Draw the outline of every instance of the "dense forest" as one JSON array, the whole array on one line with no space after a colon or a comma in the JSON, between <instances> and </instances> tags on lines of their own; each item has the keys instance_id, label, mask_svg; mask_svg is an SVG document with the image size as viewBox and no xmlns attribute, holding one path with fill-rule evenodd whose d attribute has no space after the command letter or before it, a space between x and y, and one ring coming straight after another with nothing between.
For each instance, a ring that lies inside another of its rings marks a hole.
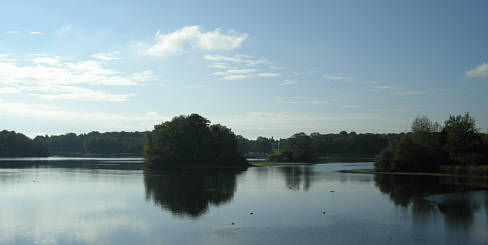
<instances>
[{"instance_id":1,"label":"dense forest","mask_svg":"<svg viewBox=\"0 0 488 245\"><path fill-rule=\"evenodd\" d=\"M350 132L342 131L337 134L330 133L328 134L322 134L317 132L310 134L310 145L315 153L316 156L321 157L338 155L345 156L368 156L373 157L379 153L384 148L388 146L390 142L398 139L404 134L371 134L373 133L358 134L355 132ZM246 156L266 156L273 152L277 152L286 147L288 140L299 134L303 135L303 133L298 133L287 139L282 139L276 140L272 138L259 137L255 140L249 140L241 136L237 136L238 151Z\"/></svg>"},{"instance_id":2,"label":"dense forest","mask_svg":"<svg viewBox=\"0 0 488 245\"><path fill-rule=\"evenodd\" d=\"M432 121L426 117L417 117L412 124L412 132L404 135L398 140L393 142L378 155L375 164L376 171L395 172L401 171L412 172L441 172L472 175L481 174L485 175L487 171L488 157L488 136L480 132L476 125L475 120L467 113L463 115L451 116L445 121L443 126L436 122Z\"/></svg>"},{"instance_id":3,"label":"dense forest","mask_svg":"<svg viewBox=\"0 0 488 245\"><path fill-rule=\"evenodd\" d=\"M94 132L89 132L91 133L77 135L72 133L56 136L37 136L34 141L47 147L49 155L74 156L108 156L112 155L129 156L142 156L142 151L145 140L145 132L108 132L104 133Z\"/></svg>"},{"instance_id":4,"label":"dense forest","mask_svg":"<svg viewBox=\"0 0 488 245\"><path fill-rule=\"evenodd\" d=\"M3 145L13 145L9 148L0 148L4 153L0 156L42 156L46 155L45 150L49 155L66 156L143 156L143 149L145 142L145 136L146 132L107 132L103 133L95 132L84 134L67 133L63 135L43 136L38 136L31 140L25 136L19 138L15 144L11 143L4 138L0 139L0 147ZM368 133L364 134L348 133L344 131L337 134L327 134L313 133L309 136L311 141L311 146L318 158L328 156L364 156L373 157L377 154L384 148L388 146L391 141L399 139L403 134L374 134ZM237 147L237 151L247 157L265 157L284 148L288 139L278 139L262 137L258 137L253 140L248 139L240 135L236 135ZM40 154L43 151L36 150L32 147L28 146L29 142L35 142L36 147L44 149L44 153ZM4 136L9 131L3 131ZM19 149L15 150L11 147L16 147ZM5 152L13 152L9 155ZM21 147L24 143L26 147Z\"/></svg>"},{"instance_id":5,"label":"dense forest","mask_svg":"<svg viewBox=\"0 0 488 245\"><path fill-rule=\"evenodd\" d=\"M33 140L22 134L14 131L8 131L4 130L0 132L0 157L43 157L48 155L48 151L47 147L43 144L37 141Z\"/></svg>"}]
</instances>

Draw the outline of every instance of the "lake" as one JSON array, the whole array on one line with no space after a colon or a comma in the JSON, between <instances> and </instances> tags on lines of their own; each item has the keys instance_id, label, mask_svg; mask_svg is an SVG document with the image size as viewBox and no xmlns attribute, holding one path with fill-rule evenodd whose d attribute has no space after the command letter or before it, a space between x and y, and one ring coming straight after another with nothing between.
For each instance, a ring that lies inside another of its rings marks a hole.
<instances>
[{"instance_id":1,"label":"lake","mask_svg":"<svg viewBox=\"0 0 488 245\"><path fill-rule=\"evenodd\" d=\"M357 174L336 172L340 170L372 168L372 163L345 163L298 166L252 167L247 169L142 171L140 167L142 159L124 158L50 158L46 159L1 159L0 165L0 244L281 244L488 244L488 193L485 189L465 187L480 185L468 179L457 179L450 177L404 176Z\"/></svg>"}]
</instances>

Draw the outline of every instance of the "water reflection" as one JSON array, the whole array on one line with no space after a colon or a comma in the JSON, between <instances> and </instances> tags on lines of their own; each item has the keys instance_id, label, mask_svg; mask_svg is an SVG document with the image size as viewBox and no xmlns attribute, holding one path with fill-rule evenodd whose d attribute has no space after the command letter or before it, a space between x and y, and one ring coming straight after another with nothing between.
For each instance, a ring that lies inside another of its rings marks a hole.
<instances>
[{"instance_id":1,"label":"water reflection","mask_svg":"<svg viewBox=\"0 0 488 245\"><path fill-rule=\"evenodd\" d=\"M312 182L311 178L314 173L312 168L307 166L287 166L278 168L281 173L285 179L285 182L288 189L293 190L297 190L304 189L302 190L307 191L310 189Z\"/></svg>"},{"instance_id":2,"label":"water reflection","mask_svg":"<svg viewBox=\"0 0 488 245\"><path fill-rule=\"evenodd\" d=\"M392 175L374 175L375 184L381 192L388 195L395 205L405 208L411 207L413 218L418 221L426 222L427 219L437 213L441 213L445 220L446 225L453 230L457 230L461 228L467 231L473 227L474 223L474 213L480 210L484 206L486 210L488 206L487 194L486 191L476 191L476 187L472 185L473 180L469 180L471 184L467 186L465 180L461 180L451 177L414 176ZM479 185L484 186L483 183L476 183ZM462 186L458 183L464 183Z\"/></svg>"},{"instance_id":3,"label":"water reflection","mask_svg":"<svg viewBox=\"0 0 488 245\"><path fill-rule=\"evenodd\" d=\"M232 200L236 189L236 177L246 169L170 169L154 171L144 170L144 181L146 196L146 200L153 200L153 202L162 208L170 211L177 216L197 218L204 214L208 211L210 205L219 206Z\"/></svg>"}]
</instances>

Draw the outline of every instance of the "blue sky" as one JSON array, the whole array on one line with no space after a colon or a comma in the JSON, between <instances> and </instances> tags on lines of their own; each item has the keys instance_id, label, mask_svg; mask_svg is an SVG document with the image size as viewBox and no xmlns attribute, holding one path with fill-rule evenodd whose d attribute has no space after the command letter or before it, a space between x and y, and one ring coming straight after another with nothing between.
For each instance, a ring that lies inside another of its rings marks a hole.
<instances>
[{"instance_id":1,"label":"blue sky","mask_svg":"<svg viewBox=\"0 0 488 245\"><path fill-rule=\"evenodd\" d=\"M229 126L238 134L251 138L258 136L287 137L297 132L338 132L342 130L361 132L399 132L409 130L410 124L418 114L442 122L451 114L472 113L482 131L488 130L488 1L319 1L102 1L40 1L3 3L0 18L0 128L22 132L28 135L116 131L150 130L156 124L182 114L199 113L214 122Z\"/></svg>"}]
</instances>

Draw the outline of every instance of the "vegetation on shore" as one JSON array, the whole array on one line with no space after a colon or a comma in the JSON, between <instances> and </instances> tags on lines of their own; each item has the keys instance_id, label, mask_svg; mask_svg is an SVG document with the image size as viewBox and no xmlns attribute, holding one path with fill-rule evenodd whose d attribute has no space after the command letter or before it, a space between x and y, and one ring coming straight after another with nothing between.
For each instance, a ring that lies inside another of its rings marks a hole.
<instances>
[{"instance_id":1,"label":"vegetation on shore","mask_svg":"<svg viewBox=\"0 0 488 245\"><path fill-rule=\"evenodd\" d=\"M442 169L446 172L454 173L467 169L471 169L471 175L480 175L476 173L479 165L488 165L488 139L486 134L480 133L475 124L475 120L467 113L463 115L450 116L443 126L424 117L418 117L413 121L412 128L412 132L401 137L397 142L393 142L390 146L382 150L375 160L375 170L379 172L430 172L439 173ZM454 166L452 172L450 168L440 168L445 165ZM483 167L479 170L483 171Z\"/></svg>"},{"instance_id":2,"label":"vegetation on shore","mask_svg":"<svg viewBox=\"0 0 488 245\"><path fill-rule=\"evenodd\" d=\"M48 155L48 151L46 146L42 144L37 141L33 140L22 134L14 131L8 131L4 130L0 132L0 157L44 157Z\"/></svg>"},{"instance_id":3,"label":"vegetation on shore","mask_svg":"<svg viewBox=\"0 0 488 245\"><path fill-rule=\"evenodd\" d=\"M230 166L248 166L248 163L242 155L237 152L237 142L235 134L228 128L219 124L210 125L210 121L196 113L189 116L181 116L175 117L171 120L155 126L153 131L146 134L146 140L144 148L145 166L151 168L179 167L186 166L196 167L217 166L229 167Z\"/></svg>"},{"instance_id":4,"label":"vegetation on shore","mask_svg":"<svg viewBox=\"0 0 488 245\"><path fill-rule=\"evenodd\" d=\"M42 144L48 149L49 155L74 156L142 156L143 152L142 151L145 140L145 132L107 132L103 133L95 132L91 132L87 134L78 134L71 133L55 136L38 136L33 140Z\"/></svg>"},{"instance_id":5,"label":"vegetation on shore","mask_svg":"<svg viewBox=\"0 0 488 245\"><path fill-rule=\"evenodd\" d=\"M311 137L303 133L298 133L287 139L287 140L284 146L279 152L269 155L267 159L270 161L279 162L302 162L311 163L316 160L316 154L314 149L312 145Z\"/></svg>"},{"instance_id":6,"label":"vegetation on shore","mask_svg":"<svg viewBox=\"0 0 488 245\"><path fill-rule=\"evenodd\" d=\"M429 176L453 176L453 174L442 173L422 172L380 172L373 169L357 169L353 170L341 170L337 172L347 173L351 173L368 174L383 174L402 175L410 175Z\"/></svg>"}]
</instances>

